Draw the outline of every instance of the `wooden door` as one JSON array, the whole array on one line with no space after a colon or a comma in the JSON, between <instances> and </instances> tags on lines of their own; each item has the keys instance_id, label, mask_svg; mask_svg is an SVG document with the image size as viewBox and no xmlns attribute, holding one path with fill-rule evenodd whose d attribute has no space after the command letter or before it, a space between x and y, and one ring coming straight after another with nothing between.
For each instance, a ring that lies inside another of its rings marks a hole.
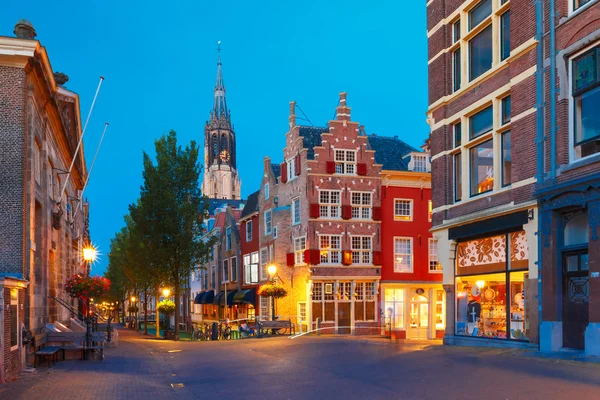
<instances>
[{"instance_id":1,"label":"wooden door","mask_svg":"<svg viewBox=\"0 0 600 400\"><path fill-rule=\"evenodd\" d=\"M338 333L343 334L351 334L351 302L340 302L338 304L337 325L338 329Z\"/></svg>"}]
</instances>

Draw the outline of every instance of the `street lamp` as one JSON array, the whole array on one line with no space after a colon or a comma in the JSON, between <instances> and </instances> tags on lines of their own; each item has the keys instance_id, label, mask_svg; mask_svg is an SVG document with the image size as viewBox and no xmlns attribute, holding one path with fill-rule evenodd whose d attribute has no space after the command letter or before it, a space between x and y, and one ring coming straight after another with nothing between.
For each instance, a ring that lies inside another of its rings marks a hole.
<instances>
[{"instance_id":1,"label":"street lamp","mask_svg":"<svg viewBox=\"0 0 600 400\"><path fill-rule=\"evenodd\" d=\"M91 268L91 264L96 260L97 256L97 249L91 245L87 245L89 246L83 248L83 259L87 266L87 276L91 275L90 274Z\"/></svg>"},{"instance_id":2,"label":"street lamp","mask_svg":"<svg viewBox=\"0 0 600 400\"><path fill-rule=\"evenodd\" d=\"M270 277L270 281L273 285L275 282L275 277L277 273L277 267L275 264L271 264L267 266L267 271ZM271 320L274 320L275 312L274 301L274 297L275 296L271 295Z\"/></svg>"},{"instance_id":3,"label":"street lamp","mask_svg":"<svg viewBox=\"0 0 600 400\"><path fill-rule=\"evenodd\" d=\"M162 290L162 292L165 298L168 298L169 297L171 292L170 289L166 288Z\"/></svg>"}]
</instances>

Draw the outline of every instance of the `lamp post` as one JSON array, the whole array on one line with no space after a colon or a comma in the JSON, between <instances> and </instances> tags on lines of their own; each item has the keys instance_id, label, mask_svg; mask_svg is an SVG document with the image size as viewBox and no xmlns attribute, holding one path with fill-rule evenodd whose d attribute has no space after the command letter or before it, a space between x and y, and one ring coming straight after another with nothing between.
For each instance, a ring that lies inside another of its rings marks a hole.
<instances>
[{"instance_id":1,"label":"lamp post","mask_svg":"<svg viewBox=\"0 0 600 400\"><path fill-rule=\"evenodd\" d=\"M168 288L164 288L162 291L162 293L165 299L169 299L170 298L171 290ZM168 315L166 315L166 321L168 325L167 328L170 328L170 316ZM161 321L157 320L157 331L159 328L160 322ZM158 309L158 303L157 305L157 311ZM166 337L166 332L165 334L165 339ZM158 310L157 313L158 315Z\"/></svg>"},{"instance_id":2,"label":"lamp post","mask_svg":"<svg viewBox=\"0 0 600 400\"><path fill-rule=\"evenodd\" d=\"M91 268L91 264L96 260L97 254L97 249L90 245L84 248L83 249L83 257L84 261L86 264L86 276L90 277Z\"/></svg>"},{"instance_id":3,"label":"lamp post","mask_svg":"<svg viewBox=\"0 0 600 400\"><path fill-rule=\"evenodd\" d=\"M91 265L95 260L97 256L97 250L91 245L87 245L89 246L84 247L82 253L83 259L86 264L86 276L89 277L91 270ZM92 345L92 325L90 307L90 301L93 301L93 299L88 298L86 302L86 346L91 347Z\"/></svg>"},{"instance_id":4,"label":"lamp post","mask_svg":"<svg viewBox=\"0 0 600 400\"><path fill-rule=\"evenodd\" d=\"M277 273L277 267L275 264L271 264L267 267L267 271L270 277L270 281L273 285L275 282L275 277ZM274 320L275 312L274 301L274 297L275 296L271 295L271 320Z\"/></svg>"},{"instance_id":5,"label":"lamp post","mask_svg":"<svg viewBox=\"0 0 600 400\"><path fill-rule=\"evenodd\" d=\"M132 328L136 329L137 327L137 316L135 311L130 311L130 317L132 313L134 317L134 323L132 327ZM130 307L129 305L130 310L134 310L133 307L135 304L137 299L136 299L135 295L130 298L131 302Z\"/></svg>"}]
</instances>

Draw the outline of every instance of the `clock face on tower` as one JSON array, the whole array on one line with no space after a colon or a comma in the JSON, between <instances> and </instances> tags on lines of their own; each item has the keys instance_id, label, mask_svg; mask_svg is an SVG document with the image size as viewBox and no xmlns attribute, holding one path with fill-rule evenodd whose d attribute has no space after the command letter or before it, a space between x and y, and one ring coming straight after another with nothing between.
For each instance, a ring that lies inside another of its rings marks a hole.
<instances>
[{"instance_id":1,"label":"clock face on tower","mask_svg":"<svg viewBox=\"0 0 600 400\"><path fill-rule=\"evenodd\" d=\"M226 162L228 162L230 159L230 155L228 151L226 150L222 150L220 153L220 157L221 161Z\"/></svg>"}]
</instances>

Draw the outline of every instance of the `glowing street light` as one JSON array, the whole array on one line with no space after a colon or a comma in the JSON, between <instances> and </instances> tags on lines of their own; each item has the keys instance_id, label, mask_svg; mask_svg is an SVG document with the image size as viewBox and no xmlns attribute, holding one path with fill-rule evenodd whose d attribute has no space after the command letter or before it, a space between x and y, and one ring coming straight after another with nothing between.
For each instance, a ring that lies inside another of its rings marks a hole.
<instances>
[{"instance_id":1,"label":"glowing street light","mask_svg":"<svg viewBox=\"0 0 600 400\"><path fill-rule=\"evenodd\" d=\"M164 288L162 292L164 296L165 297L169 297L170 293L171 293L170 289L166 288L165 289Z\"/></svg>"},{"instance_id":2,"label":"glowing street light","mask_svg":"<svg viewBox=\"0 0 600 400\"><path fill-rule=\"evenodd\" d=\"M131 297L131 302L135 303L136 301L136 297L134 296Z\"/></svg>"},{"instance_id":3,"label":"glowing street light","mask_svg":"<svg viewBox=\"0 0 600 400\"><path fill-rule=\"evenodd\" d=\"M91 268L91 264L96 261L96 260L98 253L97 249L92 245L88 245L82 249L82 254L84 262L87 264L87 276L91 275L90 274Z\"/></svg>"},{"instance_id":4,"label":"glowing street light","mask_svg":"<svg viewBox=\"0 0 600 400\"><path fill-rule=\"evenodd\" d=\"M267 268L267 272L269 273L271 280L272 283L275 283L275 278L277 271L277 266L274 264L270 264ZM271 296L271 320L274 320L275 309L274 304L274 296Z\"/></svg>"},{"instance_id":5,"label":"glowing street light","mask_svg":"<svg viewBox=\"0 0 600 400\"><path fill-rule=\"evenodd\" d=\"M267 267L267 271L271 277L272 281L277 272L277 267L275 264L271 264Z\"/></svg>"}]
</instances>

